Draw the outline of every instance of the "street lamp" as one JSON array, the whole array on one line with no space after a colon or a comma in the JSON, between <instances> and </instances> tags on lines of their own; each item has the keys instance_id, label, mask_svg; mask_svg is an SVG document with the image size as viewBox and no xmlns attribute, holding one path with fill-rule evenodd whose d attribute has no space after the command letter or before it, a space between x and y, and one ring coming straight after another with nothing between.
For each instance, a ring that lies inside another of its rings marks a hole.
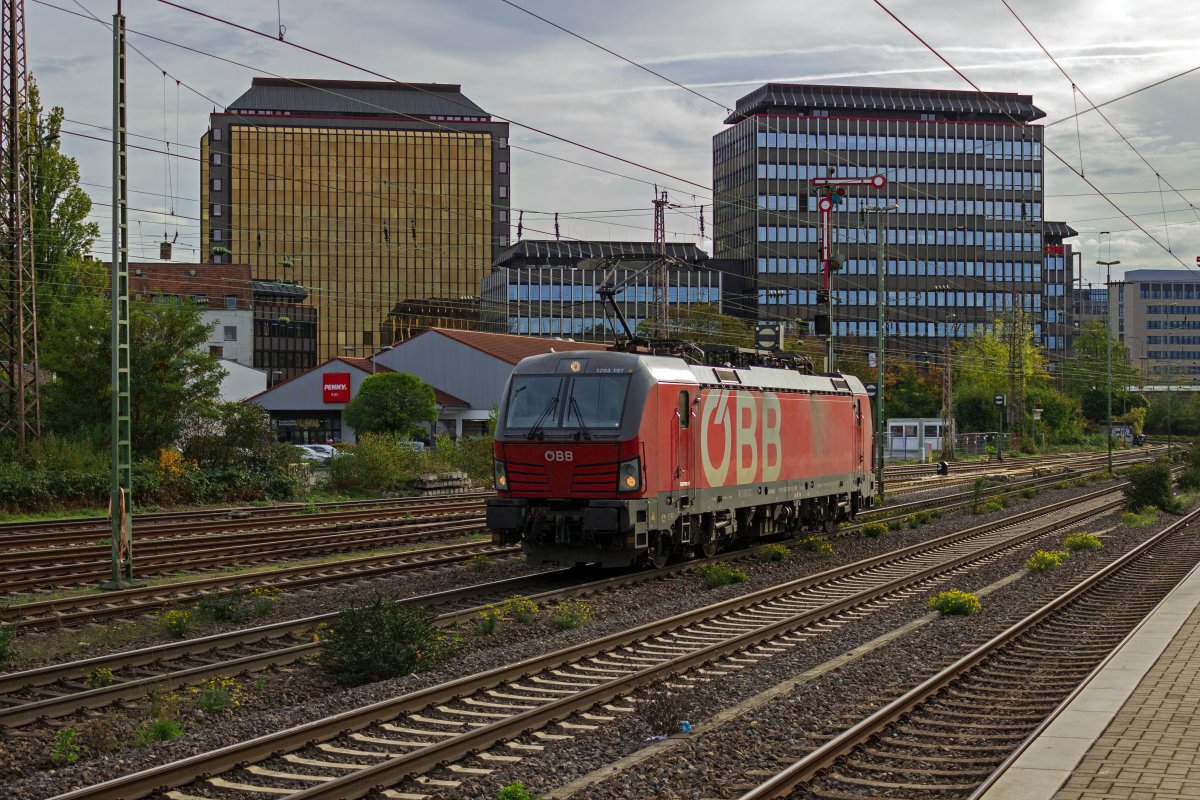
<instances>
[{"instance_id":1,"label":"street lamp","mask_svg":"<svg viewBox=\"0 0 1200 800\"><path fill-rule=\"evenodd\" d=\"M884 496L884 485L883 470L885 437L884 396L885 377L884 362L885 300L885 279L884 238L882 234L882 213L899 211L899 204L892 204L863 208L864 213L876 213L877 253L876 263L877 283L877 375L875 417L876 455L876 485L878 495L882 503Z\"/></svg>"},{"instance_id":2,"label":"street lamp","mask_svg":"<svg viewBox=\"0 0 1200 800\"><path fill-rule=\"evenodd\" d=\"M1108 294L1106 308L1106 328L1107 396L1107 424L1108 428L1107 457L1107 468L1110 476L1113 472L1112 457L1112 346L1112 312L1111 279L1111 267L1120 264L1120 260L1096 261L1097 265L1106 267L1106 289ZM1109 231L1101 231L1100 236L1107 235L1111 236ZM1110 256L1111 254L1111 237L1110 239Z\"/></svg>"}]
</instances>

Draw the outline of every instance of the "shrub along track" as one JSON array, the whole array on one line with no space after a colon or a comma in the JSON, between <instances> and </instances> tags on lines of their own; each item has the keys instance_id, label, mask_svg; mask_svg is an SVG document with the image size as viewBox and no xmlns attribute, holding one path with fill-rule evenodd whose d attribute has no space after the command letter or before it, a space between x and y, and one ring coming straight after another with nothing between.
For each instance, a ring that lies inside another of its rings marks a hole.
<instances>
[{"instance_id":1,"label":"shrub along track","mask_svg":"<svg viewBox=\"0 0 1200 800\"><path fill-rule=\"evenodd\" d=\"M789 797L839 798L844 797L949 798L970 796L1128 634L1163 597L1200 561L1200 539L1194 535L1200 509L1182 518L940 672L793 763L777 775L742 796L742 800Z\"/></svg>"},{"instance_id":2,"label":"shrub along track","mask_svg":"<svg viewBox=\"0 0 1200 800\"><path fill-rule=\"evenodd\" d=\"M558 733L538 733L543 741L570 737L601 722L625 708L612 702L638 687L699 667L701 674L719 675L737 666L721 659L745 662L768 658L864 613L896 603L946 573L995 558L1030 539L1108 511L1121 503L1111 488L859 562L735 598L552 653L234 745L65 794L63 798L139 797L207 778L207 784L196 788L206 796L242 796L253 790L304 797L358 797L435 768L439 763L470 759L460 770L480 772L542 746L521 743L494 753L486 751L523 733L557 721ZM196 796L186 791L170 795L179 798Z\"/></svg>"}]
</instances>

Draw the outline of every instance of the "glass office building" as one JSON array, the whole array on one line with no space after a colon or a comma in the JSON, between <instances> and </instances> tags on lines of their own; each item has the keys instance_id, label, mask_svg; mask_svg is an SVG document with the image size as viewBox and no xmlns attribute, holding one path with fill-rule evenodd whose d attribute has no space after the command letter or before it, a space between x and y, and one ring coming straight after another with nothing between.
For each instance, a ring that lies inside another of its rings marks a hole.
<instances>
[{"instance_id":1,"label":"glass office building","mask_svg":"<svg viewBox=\"0 0 1200 800\"><path fill-rule=\"evenodd\" d=\"M768 84L743 97L713 141L716 234L714 257L748 259L753 266L751 281L760 319L814 319L822 274L817 203L828 190L812 184L812 179L861 180L883 174L886 186L846 185L832 214L830 249L844 264L833 280L835 350L861 358L875 349L877 303L886 303L888 347L939 359L949 338L963 338L1003 313L1022 308L1043 345L1066 348L1066 295L1046 283L1070 286L1071 262L1058 249L1050 272L1043 215L1043 128L1031 123L1044 116L1028 95L862 87ZM876 215L864 209L894 204L899 208L881 215L886 296L877 297L876 263L879 251ZM1072 234L1055 228L1055 241ZM1048 295L1056 313L1046 318Z\"/></svg>"},{"instance_id":2,"label":"glass office building","mask_svg":"<svg viewBox=\"0 0 1200 800\"><path fill-rule=\"evenodd\" d=\"M366 355L379 346L379 322L398 302L439 297L476 296L496 254L507 244L509 168L508 128L463 95L458 85L254 78L251 88L224 111L213 114L202 142L202 239L211 263L249 263L255 277L305 286L308 303L317 307L317 360L349 354Z\"/></svg>"}]
</instances>

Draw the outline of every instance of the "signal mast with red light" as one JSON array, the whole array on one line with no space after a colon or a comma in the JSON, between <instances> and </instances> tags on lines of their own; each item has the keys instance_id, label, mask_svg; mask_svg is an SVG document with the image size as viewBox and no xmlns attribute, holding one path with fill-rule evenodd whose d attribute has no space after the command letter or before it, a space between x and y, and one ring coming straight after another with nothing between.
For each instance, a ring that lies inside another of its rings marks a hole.
<instances>
[{"instance_id":1,"label":"signal mast with red light","mask_svg":"<svg viewBox=\"0 0 1200 800\"><path fill-rule=\"evenodd\" d=\"M826 372L833 372L833 353L832 294L830 288L830 273L841 269L841 260L831 254L832 233L831 214L835 206L845 204L846 186L869 186L880 189L887 185L887 178L882 173L864 178L814 178L809 182L814 186L825 187L825 194L817 203L820 219L820 252L822 264L822 284L818 294L818 306L824 303L826 310L824 314L818 312L814 319L817 335L826 335Z\"/></svg>"}]
</instances>

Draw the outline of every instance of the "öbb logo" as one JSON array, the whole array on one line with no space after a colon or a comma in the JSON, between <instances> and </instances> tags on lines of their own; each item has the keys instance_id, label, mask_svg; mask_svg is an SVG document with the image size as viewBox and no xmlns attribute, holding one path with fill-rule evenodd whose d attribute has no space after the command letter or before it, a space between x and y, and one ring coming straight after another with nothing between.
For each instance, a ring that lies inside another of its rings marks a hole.
<instances>
[{"instance_id":1,"label":"\u00f6bb logo","mask_svg":"<svg viewBox=\"0 0 1200 800\"><path fill-rule=\"evenodd\" d=\"M547 450L545 453L545 460L549 462L573 462L573 452L568 450Z\"/></svg>"},{"instance_id":2,"label":"\u00f6bb logo","mask_svg":"<svg viewBox=\"0 0 1200 800\"><path fill-rule=\"evenodd\" d=\"M781 430L782 412L778 397L773 393L764 392L759 396L748 392L710 391L704 398L701 414L701 464L709 486L750 483L756 480L773 481L779 477L782 464Z\"/></svg>"}]
</instances>

